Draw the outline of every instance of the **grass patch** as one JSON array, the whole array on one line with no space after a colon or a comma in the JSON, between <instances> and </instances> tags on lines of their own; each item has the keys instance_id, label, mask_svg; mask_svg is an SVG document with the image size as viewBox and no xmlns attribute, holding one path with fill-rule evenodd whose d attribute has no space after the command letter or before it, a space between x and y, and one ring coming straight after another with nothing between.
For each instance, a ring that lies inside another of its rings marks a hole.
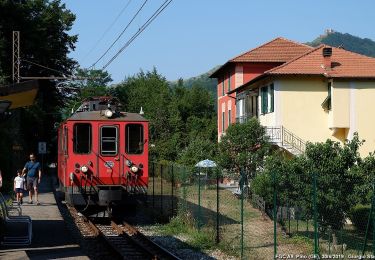
<instances>
[{"instance_id":1,"label":"grass patch","mask_svg":"<svg viewBox=\"0 0 375 260\"><path fill-rule=\"evenodd\" d=\"M213 249L217 248L215 241L216 235L213 229L208 228L204 228L199 231L196 227L196 223L189 213L185 215L179 215L171 219L169 223L159 226L159 232L164 235L169 235L171 236L183 234L187 239L186 243L193 248L201 251L209 249Z\"/></svg>"},{"instance_id":2,"label":"grass patch","mask_svg":"<svg viewBox=\"0 0 375 260\"><path fill-rule=\"evenodd\" d=\"M185 220L180 216L176 216L171 219L170 222L162 226L161 227L161 233L165 235L175 235L184 234L188 233L190 228L188 226Z\"/></svg>"}]
</instances>

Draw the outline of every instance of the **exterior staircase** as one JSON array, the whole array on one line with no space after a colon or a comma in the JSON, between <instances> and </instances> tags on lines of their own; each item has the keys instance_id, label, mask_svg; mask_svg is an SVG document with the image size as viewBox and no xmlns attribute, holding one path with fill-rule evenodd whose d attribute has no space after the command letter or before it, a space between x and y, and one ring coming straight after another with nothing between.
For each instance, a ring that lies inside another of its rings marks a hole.
<instances>
[{"instance_id":1,"label":"exterior staircase","mask_svg":"<svg viewBox=\"0 0 375 260\"><path fill-rule=\"evenodd\" d=\"M270 140L271 143L278 146L283 149L294 155L299 155L305 152L306 147L306 143L300 138L295 135L291 132L282 126L276 126L274 127L265 127L267 136L269 136Z\"/></svg>"}]
</instances>

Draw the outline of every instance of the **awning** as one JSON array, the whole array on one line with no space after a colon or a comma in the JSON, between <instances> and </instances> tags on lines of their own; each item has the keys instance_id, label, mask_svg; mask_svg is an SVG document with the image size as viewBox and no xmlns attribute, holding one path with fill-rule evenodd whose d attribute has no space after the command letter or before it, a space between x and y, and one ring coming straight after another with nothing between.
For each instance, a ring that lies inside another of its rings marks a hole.
<instances>
[{"instance_id":1,"label":"awning","mask_svg":"<svg viewBox=\"0 0 375 260\"><path fill-rule=\"evenodd\" d=\"M7 101L11 102L9 109L14 109L16 108L29 106L33 105L34 101L36 97L39 85L37 80L33 80L31 81L27 81L6 86L0 86L0 100Z\"/></svg>"}]
</instances>

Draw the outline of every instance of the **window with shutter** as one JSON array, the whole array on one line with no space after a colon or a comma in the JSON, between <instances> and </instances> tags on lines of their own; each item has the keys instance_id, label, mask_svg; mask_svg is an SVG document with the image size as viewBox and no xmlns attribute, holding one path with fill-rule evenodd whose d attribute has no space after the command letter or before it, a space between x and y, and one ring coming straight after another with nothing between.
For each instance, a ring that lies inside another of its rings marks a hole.
<instances>
[{"instance_id":1,"label":"window with shutter","mask_svg":"<svg viewBox=\"0 0 375 260\"><path fill-rule=\"evenodd\" d=\"M266 114L268 111L268 87L266 86L267 87L262 87L261 90L261 110L262 114Z\"/></svg>"},{"instance_id":2,"label":"window with shutter","mask_svg":"<svg viewBox=\"0 0 375 260\"><path fill-rule=\"evenodd\" d=\"M274 112L274 84L271 84L270 87L270 112Z\"/></svg>"}]
</instances>

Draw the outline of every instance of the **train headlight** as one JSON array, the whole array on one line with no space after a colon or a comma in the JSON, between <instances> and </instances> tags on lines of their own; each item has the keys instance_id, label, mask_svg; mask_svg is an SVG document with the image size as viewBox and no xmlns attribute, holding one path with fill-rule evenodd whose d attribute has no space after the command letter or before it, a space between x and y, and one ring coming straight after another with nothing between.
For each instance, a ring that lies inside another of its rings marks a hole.
<instances>
[{"instance_id":1,"label":"train headlight","mask_svg":"<svg viewBox=\"0 0 375 260\"><path fill-rule=\"evenodd\" d=\"M84 165L84 166L81 167L81 171L84 173L87 173L88 171L88 167Z\"/></svg>"},{"instance_id":2,"label":"train headlight","mask_svg":"<svg viewBox=\"0 0 375 260\"><path fill-rule=\"evenodd\" d=\"M107 118L111 118L113 115L113 114L112 110L108 109L107 108L104 112L104 114Z\"/></svg>"},{"instance_id":3,"label":"train headlight","mask_svg":"<svg viewBox=\"0 0 375 260\"><path fill-rule=\"evenodd\" d=\"M139 171L137 170L139 170L137 166L132 166L131 169L132 172L135 173Z\"/></svg>"},{"instance_id":4,"label":"train headlight","mask_svg":"<svg viewBox=\"0 0 375 260\"><path fill-rule=\"evenodd\" d=\"M126 160L126 165L129 167L133 164L130 160Z\"/></svg>"}]
</instances>

